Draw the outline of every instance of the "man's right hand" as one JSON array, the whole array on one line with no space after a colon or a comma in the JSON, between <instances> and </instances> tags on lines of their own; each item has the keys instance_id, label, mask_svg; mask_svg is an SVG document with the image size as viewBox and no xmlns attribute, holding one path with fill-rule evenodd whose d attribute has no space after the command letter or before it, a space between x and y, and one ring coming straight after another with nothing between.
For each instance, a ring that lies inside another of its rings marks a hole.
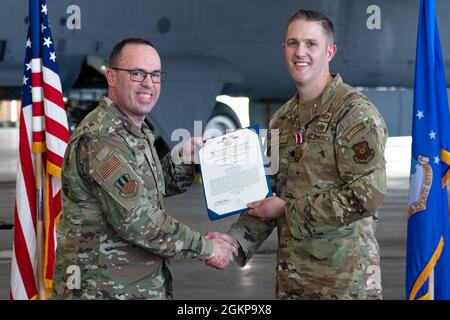
<instances>
[{"instance_id":1,"label":"man's right hand","mask_svg":"<svg viewBox=\"0 0 450 320\"><path fill-rule=\"evenodd\" d=\"M272 197L266 198L262 200L246 204L250 210L248 212L249 215L256 217L263 221L269 221L274 219L278 219L285 214L286 205L286 201L278 197L277 197L275 193Z\"/></svg>"},{"instance_id":2,"label":"man's right hand","mask_svg":"<svg viewBox=\"0 0 450 320\"><path fill-rule=\"evenodd\" d=\"M206 238L210 239L213 243L214 248L212 257L206 260L206 264L210 266L214 267L218 269L223 269L230 264L233 260L238 254L238 250L239 246L238 242L232 237L226 234L218 232L207 232Z\"/></svg>"}]
</instances>

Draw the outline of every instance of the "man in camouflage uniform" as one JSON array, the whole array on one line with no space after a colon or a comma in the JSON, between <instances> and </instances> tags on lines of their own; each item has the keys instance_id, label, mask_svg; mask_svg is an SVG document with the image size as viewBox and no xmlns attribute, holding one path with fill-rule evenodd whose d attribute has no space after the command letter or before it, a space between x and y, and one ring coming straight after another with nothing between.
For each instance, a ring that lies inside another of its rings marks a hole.
<instances>
[{"instance_id":1,"label":"man in camouflage uniform","mask_svg":"<svg viewBox=\"0 0 450 320\"><path fill-rule=\"evenodd\" d=\"M240 216L229 232L239 243L241 248L237 261L244 266L276 226L278 235L277 297L281 299L382 299L379 245L374 235L377 222L377 213L386 192L386 184L384 150L387 137L387 130L382 116L367 98L343 82L339 75L330 75L329 63L335 55L336 47L333 43L333 24L326 16L314 11L298 10L288 21L285 41L283 48L289 72L296 84L297 94L277 111L271 119L270 130L279 129L278 145L268 143L268 151L273 158L279 149L279 171L272 179L272 186L276 196L249 204L249 212ZM233 243L231 237L209 233L210 238L218 237Z\"/></svg>"},{"instance_id":2,"label":"man in camouflage uniform","mask_svg":"<svg viewBox=\"0 0 450 320\"><path fill-rule=\"evenodd\" d=\"M54 299L164 299L173 297L172 282L168 258L184 258L213 259L220 269L220 262L227 263L238 250L222 240L214 239L210 240L167 214L164 208L163 197L183 192L193 181L194 165L175 162L181 156L185 162L193 155L194 144L202 144L201 139L190 139L182 149L175 150L160 161L154 147L154 136L143 120L158 100L163 75L159 55L149 41L141 39L127 39L114 46L106 73L109 86L108 97L103 97L97 107L80 124L72 136L66 151L62 172L63 191L62 195L63 211L57 234L58 244L54 277Z\"/></svg>"}]
</instances>

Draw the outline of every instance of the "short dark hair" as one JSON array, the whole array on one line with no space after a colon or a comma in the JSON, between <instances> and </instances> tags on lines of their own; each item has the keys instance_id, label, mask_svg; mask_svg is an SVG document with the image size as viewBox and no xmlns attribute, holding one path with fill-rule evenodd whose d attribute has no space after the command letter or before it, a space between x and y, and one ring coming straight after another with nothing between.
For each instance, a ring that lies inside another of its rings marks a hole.
<instances>
[{"instance_id":1,"label":"short dark hair","mask_svg":"<svg viewBox=\"0 0 450 320\"><path fill-rule=\"evenodd\" d=\"M139 38L126 38L115 45L112 50L109 57L108 62L108 66L111 67L116 66L117 63L120 58L123 48L128 44L134 44L147 45L153 48L154 48L153 44L149 41L145 39Z\"/></svg>"},{"instance_id":2,"label":"short dark hair","mask_svg":"<svg viewBox=\"0 0 450 320\"><path fill-rule=\"evenodd\" d=\"M286 26L286 32L292 22L296 20L315 21L321 23L322 26L325 32L331 40L331 43L334 43L334 27L333 23L330 18L323 14L317 11L311 10L300 9L292 14L288 20Z\"/></svg>"}]
</instances>

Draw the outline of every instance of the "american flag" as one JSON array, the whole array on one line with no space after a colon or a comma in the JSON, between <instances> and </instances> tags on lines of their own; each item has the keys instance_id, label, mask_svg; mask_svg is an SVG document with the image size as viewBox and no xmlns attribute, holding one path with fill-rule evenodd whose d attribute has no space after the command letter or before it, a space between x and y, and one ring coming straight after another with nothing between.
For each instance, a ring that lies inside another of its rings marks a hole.
<instances>
[{"instance_id":1,"label":"american flag","mask_svg":"<svg viewBox=\"0 0 450 320\"><path fill-rule=\"evenodd\" d=\"M50 295L51 291L55 257L56 241L56 227L62 210L60 197L61 185L61 168L65 150L69 139L68 123L63 101L61 83L57 67L54 44L49 27L46 0L29 0L29 24L25 56L22 99L22 107L20 115L18 169L16 185L15 227L11 274L11 299L39 299L38 284L37 214L39 193L36 189L37 183L35 175L39 170L42 174L42 193L41 208L43 216L44 233L43 242L43 279L46 297ZM42 165L38 171L35 167L36 156L42 154Z\"/></svg>"}]
</instances>

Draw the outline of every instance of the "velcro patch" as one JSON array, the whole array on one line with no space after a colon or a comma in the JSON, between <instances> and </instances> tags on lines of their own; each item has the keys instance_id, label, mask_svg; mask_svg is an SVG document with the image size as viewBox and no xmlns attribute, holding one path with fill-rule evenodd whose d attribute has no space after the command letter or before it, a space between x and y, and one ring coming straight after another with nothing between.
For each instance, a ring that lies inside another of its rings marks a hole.
<instances>
[{"instance_id":1,"label":"velcro patch","mask_svg":"<svg viewBox=\"0 0 450 320\"><path fill-rule=\"evenodd\" d=\"M352 128L348 134L346 136L346 140L349 141L355 136L355 135L366 127L364 123L362 122L361 122L356 125L356 126Z\"/></svg>"},{"instance_id":2,"label":"velcro patch","mask_svg":"<svg viewBox=\"0 0 450 320\"><path fill-rule=\"evenodd\" d=\"M324 113L319 119L319 121L328 122L330 122L333 114L328 112L326 113Z\"/></svg>"},{"instance_id":3,"label":"velcro patch","mask_svg":"<svg viewBox=\"0 0 450 320\"><path fill-rule=\"evenodd\" d=\"M284 144L288 142L288 135L283 135L279 137L280 141L280 144Z\"/></svg>"},{"instance_id":4,"label":"velcro patch","mask_svg":"<svg viewBox=\"0 0 450 320\"><path fill-rule=\"evenodd\" d=\"M333 136L329 135L313 134L309 134L307 137L307 141L310 142L327 143L331 144L333 141Z\"/></svg>"},{"instance_id":5,"label":"velcro patch","mask_svg":"<svg viewBox=\"0 0 450 320\"><path fill-rule=\"evenodd\" d=\"M363 141L361 142L356 144L352 147L355 153L355 155L353 158L355 162L359 163L363 163L365 164L369 162L375 155L375 154L374 150L369 148L369 145L367 141Z\"/></svg>"},{"instance_id":6,"label":"velcro patch","mask_svg":"<svg viewBox=\"0 0 450 320\"><path fill-rule=\"evenodd\" d=\"M123 164L122 163L117 157L117 156L113 155L104 163L99 167L95 170L103 180L106 181L112 177L113 175L119 171Z\"/></svg>"},{"instance_id":7,"label":"velcro patch","mask_svg":"<svg viewBox=\"0 0 450 320\"><path fill-rule=\"evenodd\" d=\"M97 153L96 158L99 161L103 161L104 158L109 154L111 150L107 147L104 147L101 151Z\"/></svg>"},{"instance_id":8,"label":"velcro patch","mask_svg":"<svg viewBox=\"0 0 450 320\"><path fill-rule=\"evenodd\" d=\"M129 174L123 174L115 183L115 185L119 190L120 195L125 198L129 198L135 196L137 192L138 186L137 182L136 181L131 179Z\"/></svg>"},{"instance_id":9,"label":"velcro patch","mask_svg":"<svg viewBox=\"0 0 450 320\"><path fill-rule=\"evenodd\" d=\"M326 132L328 128L329 122L327 122L319 121L316 126L315 129L316 132L324 133Z\"/></svg>"}]
</instances>

